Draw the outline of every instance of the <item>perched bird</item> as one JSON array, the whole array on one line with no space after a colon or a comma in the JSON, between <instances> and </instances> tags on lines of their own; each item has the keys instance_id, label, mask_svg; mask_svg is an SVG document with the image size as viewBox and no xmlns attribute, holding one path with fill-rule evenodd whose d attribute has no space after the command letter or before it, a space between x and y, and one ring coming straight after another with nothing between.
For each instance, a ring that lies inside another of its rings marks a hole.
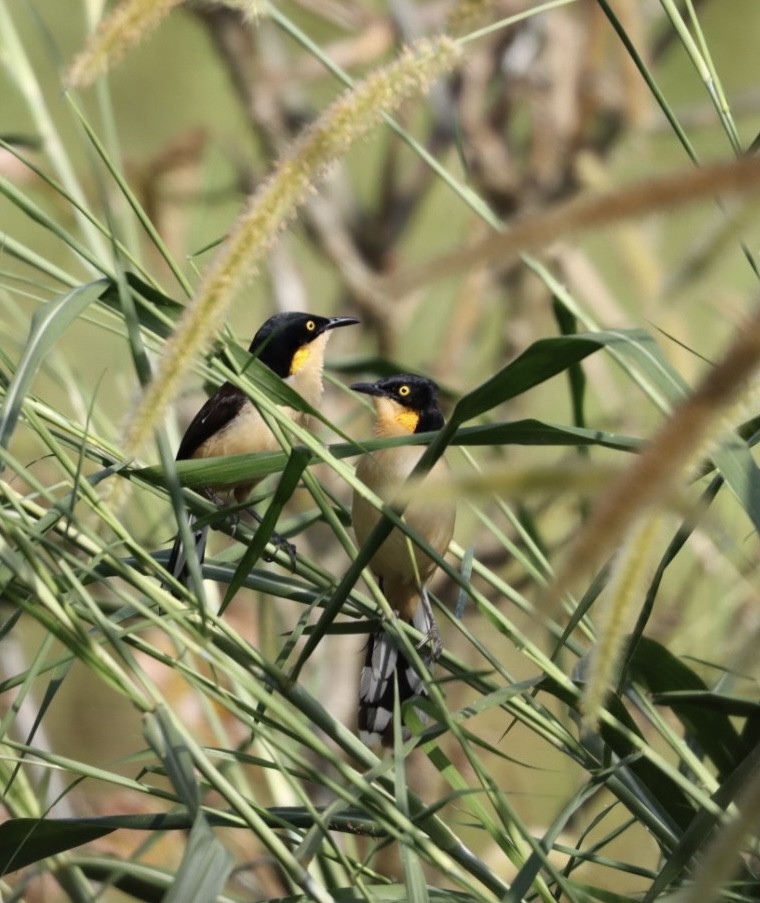
<instances>
[{"instance_id":1,"label":"perched bird","mask_svg":"<svg viewBox=\"0 0 760 903\"><path fill-rule=\"evenodd\" d=\"M323 392L323 372L325 349L331 330L360 322L352 317L325 317L299 312L284 312L271 317L258 329L248 350L289 384L313 407L318 406ZM221 385L200 409L188 427L178 449L176 460L182 460L259 452L280 451L280 445L257 408L242 390L228 381ZM181 540L178 536L166 567L182 583L187 583L187 561ZM243 502L258 481L254 479L223 487L226 492L232 492L236 501ZM202 561L205 547L207 528L195 530L194 536L198 560ZM283 408L293 420L303 425L309 416L290 408ZM201 491L218 505L221 501L212 486Z\"/></svg>"},{"instance_id":2,"label":"perched bird","mask_svg":"<svg viewBox=\"0 0 760 903\"><path fill-rule=\"evenodd\" d=\"M369 565L393 610L422 633L430 645L431 661L440 655L441 645L426 586L437 567L436 562L418 547L413 546L401 530L395 527L373 556ZM400 702L426 694L421 678L386 631L380 631L370 637L360 683L358 725L363 740L368 743L392 743L392 715L394 708L394 673L398 680ZM352 390L372 396L375 410L374 434L380 438L439 430L445 422L437 401L437 387L430 379L412 375L396 375L373 382L351 385ZM391 502L418 462L423 450L412 445L377 450L361 456L356 469L357 477L385 502ZM404 510L404 519L440 557L445 554L454 530L455 510L453 505L430 505L416 499ZM352 505L354 530L359 544L363 545L380 518L378 510L360 494L355 491ZM447 466L441 458L431 472L438 475L447 472Z\"/></svg>"}]
</instances>

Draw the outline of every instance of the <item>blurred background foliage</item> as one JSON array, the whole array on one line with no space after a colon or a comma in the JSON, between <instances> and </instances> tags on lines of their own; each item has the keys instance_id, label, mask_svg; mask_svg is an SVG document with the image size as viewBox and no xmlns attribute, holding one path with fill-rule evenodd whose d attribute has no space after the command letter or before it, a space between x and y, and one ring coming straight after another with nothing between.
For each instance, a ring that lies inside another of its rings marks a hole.
<instances>
[{"instance_id":1,"label":"blurred background foliage","mask_svg":"<svg viewBox=\"0 0 760 903\"><path fill-rule=\"evenodd\" d=\"M755 899L757 796L757 510L752 394L720 412L721 431L744 425L734 466L700 467L661 498L665 526L643 563L621 625L629 633L648 600L643 639L613 675L606 717L579 730L578 695L600 620L596 601L609 573L576 574L560 608L544 590L609 481L668 417L677 399L711 371L756 305L755 239L760 213L743 192L637 219L552 236L535 256L497 258L389 296L416 267L572 200L744 154L760 131L756 38L760 10L753 0L570 2L290 2L256 9L187 0L91 88L67 91L64 74L109 6L90 0L37 4L0 0L0 262L2 433L0 768L4 786L0 891L5 899L639 900L680 892L684 899ZM220 521L207 567L206 613L192 598L169 604L157 579L177 525L167 491L143 469L160 461L154 448L126 462L120 447L140 390L130 332L137 329L154 363L187 295L176 270L195 288L245 203L302 131L345 89L326 61L358 81L385 64L413 39L445 31L464 39L457 68L393 114L405 136L383 125L333 165L248 282L238 285L225 328L187 378L164 428L172 449L203 399L267 315L283 308L359 316L363 325L333 337L320 442L368 438L370 419L345 384L400 369L437 379L447 411L497 372L503 374L470 426L529 421L521 438L448 449L460 511L449 571L435 581L447 653L435 672L439 688L423 738L377 759L353 738L358 676L373 598L358 581L336 621L319 615L351 565L343 537L351 488L337 456L315 466L285 507L277 528L297 541L299 568L259 560L219 622L213 614L252 534ZM534 350L544 337L606 330L630 336L644 357L570 353L558 367ZM100 278L71 322L39 320L57 299ZM8 427L9 397L31 346L33 317L45 353L28 364L17 422ZM509 362L526 352L532 387L511 397ZM105 485L130 479L129 504L110 511ZM727 443L724 431L693 451L697 465ZM573 427L604 431L617 441L581 443ZM460 190L456 192L403 136L414 138ZM104 228L99 235L78 217L71 192ZM138 205L163 241L162 247L138 224ZM695 499L704 489L716 498L698 519ZM559 425L548 440L539 423ZM668 546L680 526L685 544Z\"/></svg>"}]
</instances>

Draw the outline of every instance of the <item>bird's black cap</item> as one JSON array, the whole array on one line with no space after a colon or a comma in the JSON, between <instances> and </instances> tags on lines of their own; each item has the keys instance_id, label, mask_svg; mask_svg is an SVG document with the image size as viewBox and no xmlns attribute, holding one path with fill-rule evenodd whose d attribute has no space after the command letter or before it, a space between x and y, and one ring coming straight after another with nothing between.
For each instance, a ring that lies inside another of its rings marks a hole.
<instances>
[{"instance_id":1,"label":"bird's black cap","mask_svg":"<svg viewBox=\"0 0 760 903\"><path fill-rule=\"evenodd\" d=\"M373 383L354 383L350 388L357 392L371 396L391 398L399 404L418 413L420 417L415 432L424 432L440 429L443 425L444 419L437 400L437 385L431 380L422 376L406 374L401 374L382 378Z\"/></svg>"},{"instance_id":2,"label":"bird's black cap","mask_svg":"<svg viewBox=\"0 0 760 903\"><path fill-rule=\"evenodd\" d=\"M325 332L337 328L358 323L358 319L351 317L326 317L300 312L282 312L271 317L258 329L248 350L281 377L286 378L289 374L292 360L298 349L312 341Z\"/></svg>"}]
</instances>

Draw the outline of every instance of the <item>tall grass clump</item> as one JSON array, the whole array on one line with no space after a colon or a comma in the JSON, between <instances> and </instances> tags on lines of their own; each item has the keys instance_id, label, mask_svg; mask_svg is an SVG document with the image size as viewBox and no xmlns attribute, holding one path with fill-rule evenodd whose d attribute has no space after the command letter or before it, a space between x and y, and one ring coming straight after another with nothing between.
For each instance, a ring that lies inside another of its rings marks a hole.
<instances>
[{"instance_id":1,"label":"tall grass clump","mask_svg":"<svg viewBox=\"0 0 760 903\"><path fill-rule=\"evenodd\" d=\"M757 900L758 749L757 585L760 514L755 393L760 352L755 230L760 176L751 42L760 14L750 3L728 18L713 4L469 3L378 6L250 3L50 4L36 13L0 0L1 89L8 107L0 137L0 316L0 897L9 900L603 901ZM372 439L366 410L347 385L397 371L434 377L448 417L441 432L411 437L424 448L419 469L361 549L349 524L353 492L383 505L354 475L355 457L403 440ZM429 668L416 630L398 621L366 564L394 526L425 547L403 518L403 505L420 496L457 500L457 531L431 588L445 651ZM331 341L324 406L305 429L282 411L304 402L244 350L263 319L286 308L359 317L362 325ZM389 749L368 749L355 732L357 685L368 632L385 629L424 676L427 692ZM225 379L242 387L280 439L280 452L175 463L180 434L204 398ZM212 528L208 555L190 588L173 584L164 567L185 508ZM216 508L198 489L255 480L260 526L244 512ZM452 469L444 483L425 476L444 453ZM294 562L272 536L274 529L298 547Z\"/></svg>"}]
</instances>

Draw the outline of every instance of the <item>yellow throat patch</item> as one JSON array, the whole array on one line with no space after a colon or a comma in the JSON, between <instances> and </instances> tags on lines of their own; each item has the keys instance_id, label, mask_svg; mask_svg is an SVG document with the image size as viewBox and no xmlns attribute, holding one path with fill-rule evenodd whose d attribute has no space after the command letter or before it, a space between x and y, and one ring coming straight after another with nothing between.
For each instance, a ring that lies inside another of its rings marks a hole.
<instances>
[{"instance_id":1,"label":"yellow throat patch","mask_svg":"<svg viewBox=\"0 0 760 903\"><path fill-rule=\"evenodd\" d=\"M413 434L419 422L419 414L395 400L387 397L373 397L373 402L376 410L375 433L381 437Z\"/></svg>"},{"instance_id":2,"label":"yellow throat patch","mask_svg":"<svg viewBox=\"0 0 760 903\"><path fill-rule=\"evenodd\" d=\"M401 426L404 432L414 433L417 427L419 420L419 415L417 412L410 409L403 409L397 413L395 417L396 422Z\"/></svg>"},{"instance_id":3,"label":"yellow throat patch","mask_svg":"<svg viewBox=\"0 0 760 903\"><path fill-rule=\"evenodd\" d=\"M299 372L306 363L309 358L311 353L311 349L309 344L304 344L296 351L291 362L290 375L293 376Z\"/></svg>"}]
</instances>

